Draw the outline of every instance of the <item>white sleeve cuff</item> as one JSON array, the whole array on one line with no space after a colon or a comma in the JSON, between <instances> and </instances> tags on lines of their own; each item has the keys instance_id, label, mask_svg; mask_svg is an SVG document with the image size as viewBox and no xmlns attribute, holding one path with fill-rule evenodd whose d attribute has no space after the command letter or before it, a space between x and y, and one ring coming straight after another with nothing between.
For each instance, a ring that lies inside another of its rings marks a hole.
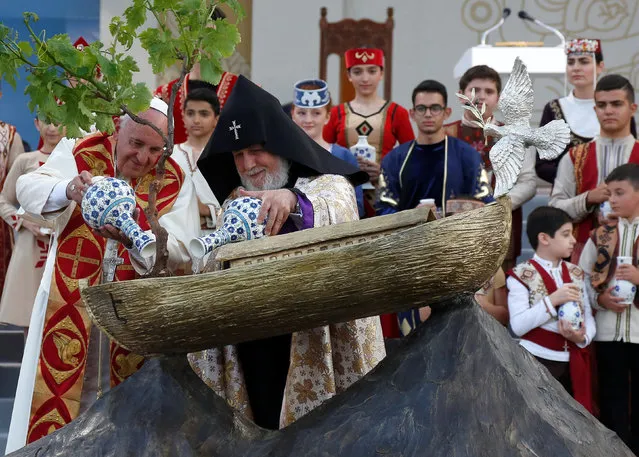
<instances>
[{"instance_id":1,"label":"white sleeve cuff","mask_svg":"<svg viewBox=\"0 0 639 457\"><path fill-rule=\"evenodd\" d=\"M588 191L583 193L578 196L578 202L580 218L586 217L586 216L594 210L595 206L588 207L587 199Z\"/></svg>"},{"instance_id":2,"label":"white sleeve cuff","mask_svg":"<svg viewBox=\"0 0 639 457\"><path fill-rule=\"evenodd\" d=\"M585 335L585 340L583 343L579 343L575 344L580 348L584 348L587 347L590 343L588 335Z\"/></svg>"},{"instance_id":3,"label":"white sleeve cuff","mask_svg":"<svg viewBox=\"0 0 639 457\"><path fill-rule=\"evenodd\" d=\"M54 186L42 210L43 213L57 211L68 206L72 202L67 198L66 191L67 187L72 179L67 179L59 182Z\"/></svg>"},{"instance_id":4,"label":"white sleeve cuff","mask_svg":"<svg viewBox=\"0 0 639 457\"><path fill-rule=\"evenodd\" d=\"M545 305L546 305L547 310L552 317L556 317L557 315L557 311L555 307L553 306L549 296L545 296L543 300Z\"/></svg>"}]
</instances>

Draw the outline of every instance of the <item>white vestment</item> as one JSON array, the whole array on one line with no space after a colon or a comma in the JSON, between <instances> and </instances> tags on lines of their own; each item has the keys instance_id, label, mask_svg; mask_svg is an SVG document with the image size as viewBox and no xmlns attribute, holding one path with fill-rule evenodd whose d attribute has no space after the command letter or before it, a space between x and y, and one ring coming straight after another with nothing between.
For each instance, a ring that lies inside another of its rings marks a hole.
<instances>
[{"instance_id":1,"label":"white vestment","mask_svg":"<svg viewBox=\"0 0 639 457\"><path fill-rule=\"evenodd\" d=\"M194 193L199 201L203 204L209 207L211 217L201 218L200 226L205 225L206 229L213 229L216 225L216 216L220 209L220 205L218 201L201 172L197 167L197 159L191 146L184 143L175 146L171 158L180 165L185 174L184 186L192 185Z\"/></svg>"},{"instance_id":2,"label":"white vestment","mask_svg":"<svg viewBox=\"0 0 639 457\"><path fill-rule=\"evenodd\" d=\"M43 217L47 222L41 224L53 227L52 241L43 276L36 298L29 326L30 330L25 347L12 416L6 450L8 454L26 445L31 406L42 342L42 335L48 302L50 285L54 274L58 238L68 223L76 203L66 199L66 188L69 181L79 173L73 153L75 140L63 138L54 150L46 164L35 171L19 178L17 184L17 198L25 212L24 218L41 221ZM159 218L159 222L168 232L169 269L189 268L190 260L188 245L192 238L199 236L198 210L192 187L183 185L173 206L168 213ZM129 251L132 265L139 274L147 273L154 265L155 256L144 259L133 249Z\"/></svg>"}]
</instances>

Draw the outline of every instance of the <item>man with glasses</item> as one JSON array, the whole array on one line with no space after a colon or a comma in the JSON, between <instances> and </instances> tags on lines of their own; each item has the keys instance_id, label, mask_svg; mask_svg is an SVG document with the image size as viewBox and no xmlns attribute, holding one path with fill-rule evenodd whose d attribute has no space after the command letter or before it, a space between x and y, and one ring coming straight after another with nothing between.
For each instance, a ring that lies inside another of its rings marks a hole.
<instances>
[{"instance_id":1,"label":"man with glasses","mask_svg":"<svg viewBox=\"0 0 639 457\"><path fill-rule=\"evenodd\" d=\"M473 197L487 202L492 200L490 189L481 165L480 155L470 146L457 138L447 136L443 127L444 123L451 115L451 108L447 107L447 92L444 85L434 80L425 80L413 90L412 97L413 106L409 114L417 126L418 132L416 140L402 144L389 152L382 160L379 184L379 196L376 206L377 214L381 215L388 214L430 203L420 201L431 198L442 215L445 211L447 200L462 197ZM430 306L408 310L397 314L400 333L405 336L430 316Z\"/></svg>"},{"instance_id":2,"label":"man with glasses","mask_svg":"<svg viewBox=\"0 0 639 457\"><path fill-rule=\"evenodd\" d=\"M474 197L487 202L492 200L490 188L483 174L480 155L469 145L459 139L447 136L443 127L444 123L451 115L451 108L447 106L447 92L444 85L434 80L425 80L413 90L412 97L413 107L409 114L417 126L418 132L417 139L403 144L390 151L382 162L382 174L380 178L380 191L376 207L378 215L390 214L399 211L417 207L422 199L433 199L437 208L445 208L447 200L460 197Z\"/></svg>"}]
</instances>

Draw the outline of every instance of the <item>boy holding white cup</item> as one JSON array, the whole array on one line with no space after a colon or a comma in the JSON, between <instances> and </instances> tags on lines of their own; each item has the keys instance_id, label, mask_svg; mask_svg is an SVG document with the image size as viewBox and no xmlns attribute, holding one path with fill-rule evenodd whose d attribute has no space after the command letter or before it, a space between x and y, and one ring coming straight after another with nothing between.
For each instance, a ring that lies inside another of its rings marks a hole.
<instances>
[{"instance_id":1,"label":"boy holding white cup","mask_svg":"<svg viewBox=\"0 0 639 457\"><path fill-rule=\"evenodd\" d=\"M594 231L584 248L579 262L588 277L589 293L593 307L598 310L596 316L597 333L595 338L599 381L601 422L616 433L635 453L639 453L639 296L635 297L636 287L639 283L639 271L637 267L639 252L639 164L629 163L615 168L608 176L605 181L610 194L609 200L612 211L611 217L617 221L599 227Z\"/></svg>"},{"instance_id":2,"label":"boy holding white cup","mask_svg":"<svg viewBox=\"0 0 639 457\"><path fill-rule=\"evenodd\" d=\"M536 357L576 400L592 413L594 410L589 345L593 340L596 333L595 323L587 297L583 271L578 266L563 260L571 255L576 243L573 233L574 228L570 216L562 210L553 207L541 206L532 211L527 219L526 230L530 244L535 250L534 257L517 265L507 273L509 322L512 332L520 338L519 344Z\"/></svg>"}]
</instances>

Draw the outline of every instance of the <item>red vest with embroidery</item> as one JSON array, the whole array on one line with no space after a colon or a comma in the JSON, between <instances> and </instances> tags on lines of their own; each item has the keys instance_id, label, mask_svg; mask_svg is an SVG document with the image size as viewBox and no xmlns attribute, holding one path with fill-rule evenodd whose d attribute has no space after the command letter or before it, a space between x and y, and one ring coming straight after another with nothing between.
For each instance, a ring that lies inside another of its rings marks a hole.
<instances>
[{"instance_id":1,"label":"red vest with embroidery","mask_svg":"<svg viewBox=\"0 0 639 457\"><path fill-rule=\"evenodd\" d=\"M595 189L599 183L599 176L597 158L597 151L596 140L591 142L579 145L570 149L569 154L573 163L576 187L576 195ZM582 244L586 243L590 235L591 230L598 225L597 221L596 214L589 214L585 219L575 225L574 231L577 242ZM639 163L639 142L635 142L629 158L628 163Z\"/></svg>"},{"instance_id":2,"label":"red vest with embroidery","mask_svg":"<svg viewBox=\"0 0 639 457\"><path fill-rule=\"evenodd\" d=\"M538 327L521 336L521 339L532 342L553 351L566 351L570 352L569 367L574 398L590 412L594 411L589 348L580 348L574 343L565 339L561 334ZM533 259L519 265L509 272L509 276L515 278L529 290L529 307L555 292L558 288L555 280L546 270ZM562 261L561 263L562 279L563 283L574 283L579 285L582 291L584 286L584 273L578 266ZM578 303L583 313L584 313L584 304Z\"/></svg>"}]
</instances>

